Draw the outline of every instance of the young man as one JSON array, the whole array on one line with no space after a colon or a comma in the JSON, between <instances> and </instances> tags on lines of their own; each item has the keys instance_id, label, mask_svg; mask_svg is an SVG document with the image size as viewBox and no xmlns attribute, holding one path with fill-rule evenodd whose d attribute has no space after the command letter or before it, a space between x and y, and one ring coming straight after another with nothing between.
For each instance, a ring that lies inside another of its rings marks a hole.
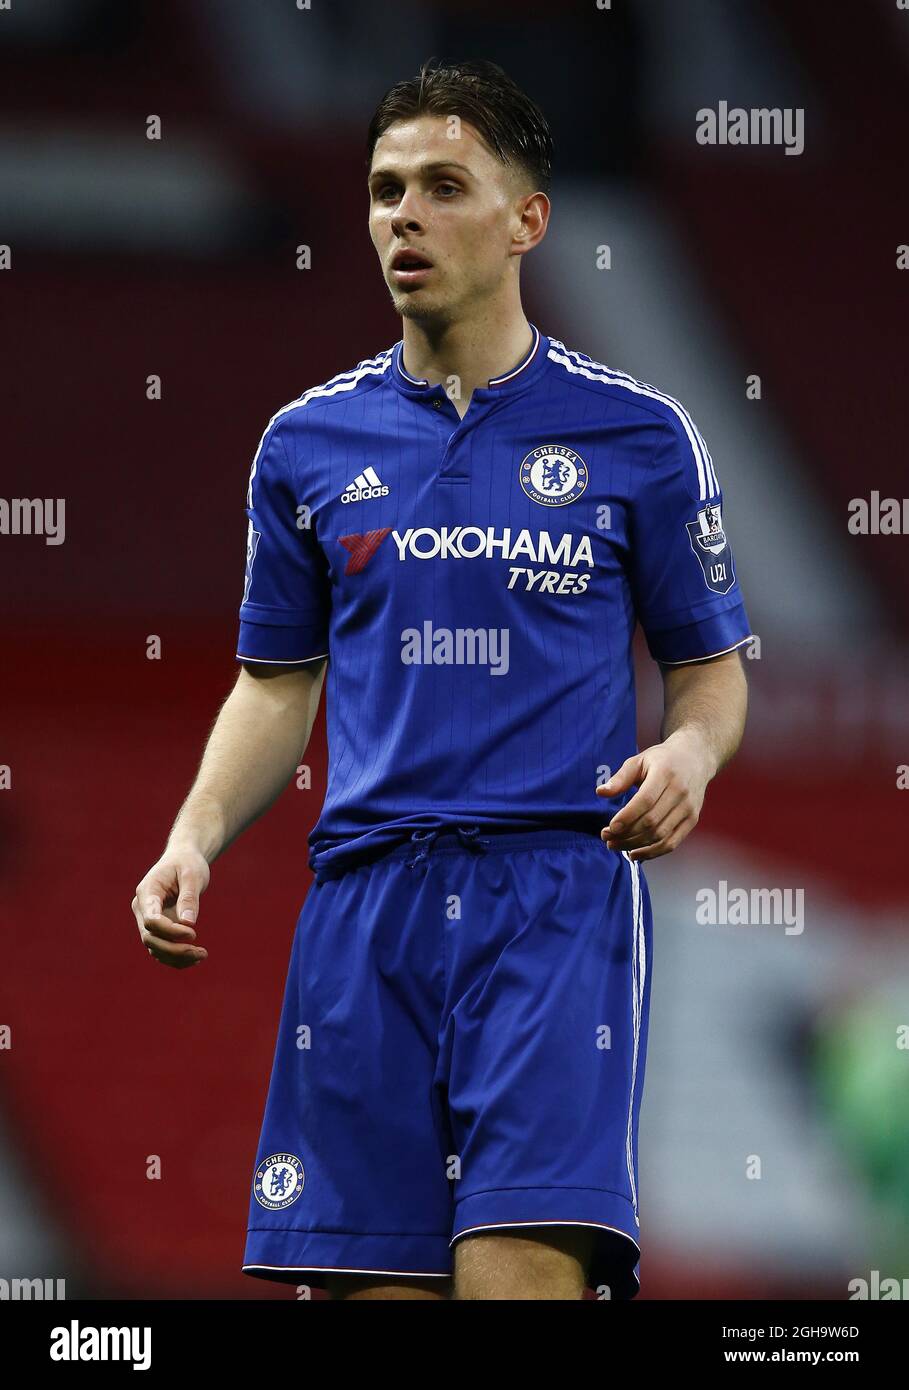
<instances>
[{"instance_id":1,"label":"young man","mask_svg":"<svg viewBox=\"0 0 909 1390\"><path fill-rule=\"evenodd\" d=\"M750 635L722 522L720 487L706 446L686 410L662 392L568 349L527 322L520 304L519 266L547 232L551 141L543 115L495 65L428 68L386 94L368 132L370 233L404 333L401 341L277 411L252 461L247 500L249 531L236 686L222 710L163 856L137 888L133 908L149 953L176 968L206 958L192 927L213 860L284 788L309 740L327 664L328 789L310 844L314 878L297 925L252 1190L244 1270L255 1276L327 1286L337 1298L578 1299L586 1282L622 1299L638 1292L638 1126L647 1039L652 943L649 897L639 863L674 850L696 824L708 782L739 746L747 698L738 649ZM637 752L631 638L638 618L665 679L663 742Z\"/></svg>"}]
</instances>

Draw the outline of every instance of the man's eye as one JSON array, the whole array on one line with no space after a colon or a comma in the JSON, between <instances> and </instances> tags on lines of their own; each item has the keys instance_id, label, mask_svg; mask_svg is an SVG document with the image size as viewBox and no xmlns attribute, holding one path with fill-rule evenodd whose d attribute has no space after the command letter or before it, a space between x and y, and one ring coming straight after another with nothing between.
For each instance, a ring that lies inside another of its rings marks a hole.
<instances>
[{"instance_id":1,"label":"man's eye","mask_svg":"<svg viewBox=\"0 0 909 1390\"><path fill-rule=\"evenodd\" d=\"M400 186L390 184L381 186L377 191L376 198L380 201L386 201L397 199L400 195ZM435 190L447 197L461 192L458 185L446 181L437 185Z\"/></svg>"}]
</instances>

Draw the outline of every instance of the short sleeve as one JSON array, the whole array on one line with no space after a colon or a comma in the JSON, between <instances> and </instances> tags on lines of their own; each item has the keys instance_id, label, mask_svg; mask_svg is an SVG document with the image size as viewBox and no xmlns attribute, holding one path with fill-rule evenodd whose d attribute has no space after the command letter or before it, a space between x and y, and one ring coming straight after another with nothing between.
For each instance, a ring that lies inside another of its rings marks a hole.
<instances>
[{"instance_id":1,"label":"short sleeve","mask_svg":"<svg viewBox=\"0 0 909 1390\"><path fill-rule=\"evenodd\" d=\"M631 580L636 611L653 658L663 664L682 664L722 654L748 641L751 631L737 579L723 512L723 498L709 452L692 419L679 407L678 415L664 424L658 444L632 506Z\"/></svg>"},{"instance_id":2,"label":"short sleeve","mask_svg":"<svg viewBox=\"0 0 909 1390\"><path fill-rule=\"evenodd\" d=\"M328 653L328 625L330 609L330 587L327 563L306 510L300 503L280 421L275 421L267 429L252 464L247 493L247 536L245 581L240 614L237 660L284 664L302 663Z\"/></svg>"}]
</instances>

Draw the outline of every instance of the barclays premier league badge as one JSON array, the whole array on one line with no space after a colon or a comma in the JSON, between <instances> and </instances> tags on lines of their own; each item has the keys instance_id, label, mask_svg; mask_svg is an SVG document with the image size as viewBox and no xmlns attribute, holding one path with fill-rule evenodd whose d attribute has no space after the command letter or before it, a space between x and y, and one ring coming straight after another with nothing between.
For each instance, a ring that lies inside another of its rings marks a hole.
<instances>
[{"instance_id":1,"label":"barclays premier league badge","mask_svg":"<svg viewBox=\"0 0 909 1390\"><path fill-rule=\"evenodd\" d=\"M588 471L586 463L570 447L559 445L539 446L525 457L520 465L519 476L522 489L531 500L543 506L563 506L575 500L585 491L588 481Z\"/></svg>"},{"instance_id":2,"label":"barclays premier league badge","mask_svg":"<svg viewBox=\"0 0 909 1390\"><path fill-rule=\"evenodd\" d=\"M691 546L700 563L707 586L716 594L724 594L728 592L735 580L734 568L726 534L723 527L720 503L713 503L700 510L695 521L686 524Z\"/></svg>"},{"instance_id":3,"label":"barclays premier league badge","mask_svg":"<svg viewBox=\"0 0 909 1390\"><path fill-rule=\"evenodd\" d=\"M248 525L245 578L243 602L247 602L252 575L253 566L261 533L255 530L250 519Z\"/></svg>"},{"instance_id":4,"label":"barclays premier league badge","mask_svg":"<svg viewBox=\"0 0 909 1390\"><path fill-rule=\"evenodd\" d=\"M292 1204L301 1194L304 1184L304 1172L302 1163L294 1154L278 1153L265 1158L257 1167L254 1180L254 1195L259 1204L268 1209L280 1210Z\"/></svg>"}]
</instances>

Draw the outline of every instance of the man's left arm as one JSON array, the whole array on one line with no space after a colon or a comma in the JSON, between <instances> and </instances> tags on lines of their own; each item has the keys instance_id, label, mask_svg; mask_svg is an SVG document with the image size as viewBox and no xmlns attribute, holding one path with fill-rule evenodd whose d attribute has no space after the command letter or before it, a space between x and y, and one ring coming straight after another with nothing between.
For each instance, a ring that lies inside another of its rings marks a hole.
<instances>
[{"instance_id":1,"label":"man's left arm","mask_svg":"<svg viewBox=\"0 0 909 1390\"><path fill-rule=\"evenodd\" d=\"M738 649L708 660L677 666L661 666L664 686L664 711L662 741L630 757L597 792L610 799L638 785L638 791L616 814L600 834L609 848L628 852L633 860L657 858L676 849L697 824L708 783L734 755L742 740L747 708L747 685Z\"/></svg>"}]
</instances>

